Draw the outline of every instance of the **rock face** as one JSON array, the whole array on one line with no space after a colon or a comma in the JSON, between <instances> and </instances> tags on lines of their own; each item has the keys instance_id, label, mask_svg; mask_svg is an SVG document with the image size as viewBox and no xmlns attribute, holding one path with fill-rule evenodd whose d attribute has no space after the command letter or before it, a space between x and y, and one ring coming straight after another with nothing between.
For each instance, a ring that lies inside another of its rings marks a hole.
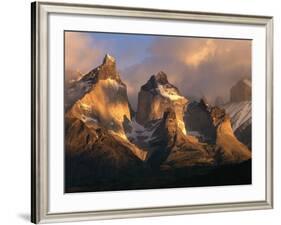
<instances>
[{"instance_id":1,"label":"rock face","mask_svg":"<svg viewBox=\"0 0 281 225\"><path fill-rule=\"evenodd\" d=\"M229 115L231 120L231 123L235 136L250 149L252 148L252 113L251 104L252 106L251 99L251 81L248 79L243 79L238 81L236 85L231 88L230 93L230 102L226 104L222 105L222 106L226 111Z\"/></svg>"},{"instance_id":2,"label":"rock face","mask_svg":"<svg viewBox=\"0 0 281 225\"><path fill-rule=\"evenodd\" d=\"M198 134L199 138L210 144L215 145L216 151L215 156L217 163L222 164L242 162L251 158L251 153L249 149L237 139L233 132L231 124L230 118L223 108L215 107L208 106L202 99L199 103L194 103L189 106L187 110L187 114L185 118L185 121L189 130L189 134ZM206 129L205 131L204 126Z\"/></svg>"},{"instance_id":3,"label":"rock face","mask_svg":"<svg viewBox=\"0 0 281 225\"><path fill-rule=\"evenodd\" d=\"M231 102L222 106L226 111L226 113L230 116L231 122L232 127L235 135L238 139L240 141L246 145L250 149L251 149L252 137L251 138L252 116L252 112L251 101L243 101L241 102L237 102L231 103Z\"/></svg>"},{"instance_id":4,"label":"rock face","mask_svg":"<svg viewBox=\"0 0 281 225\"><path fill-rule=\"evenodd\" d=\"M151 146L151 149L148 161L152 166L159 166L163 167L167 169L172 168L178 168L196 165L209 165L213 163L213 159L208 153L202 144L201 144L195 139L188 136L184 134L178 125L177 121L176 114L172 108L169 108L164 114L163 118L155 131L155 138L150 142Z\"/></svg>"},{"instance_id":5,"label":"rock face","mask_svg":"<svg viewBox=\"0 0 281 225\"><path fill-rule=\"evenodd\" d=\"M130 109L127 95L126 86L121 80L119 75L116 71L116 65L113 57L106 55L101 65L82 77L77 83L73 85L72 93L76 92L71 100L76 102L66 105L65 122L65 144L66 166L66 177L67 187L73 187L81 185L89 185L94 181L98 181L112 179L117 176L127 176L142 167L147 153L127 140L123 126L124 122L131 119ZM87 87L86 89L82 88L79 93L79 87Z\"/></svg>"},{"instance_id":6,"label":"rock face","mask_svg":"<svg viewBox=\"0 0 281 225\"><path fill-rule=\"evenodd\" d=\"M126 85L122 82L118 73L116 70L116 62L114 58L108 54L106 54L101 65L96 68L92 70L88 73L84 75L81 75L79 79L68 84L67 85L65 96L65 109L66 111L73 106L73 104L91 90L93 85L97 83L100 80L105 80L109 79L117 81L116 82L124 86Z\"/></svg>"},{"instance_id":7,"label":"rock face","mask_svg":"<svg viewBox=\"0 0 281 225\"><path fill-rule=\"evenodd\" d=\"M167 76L164 72L160 72L156 75L152 75L148 82L142 86L140 91L138 95L138 105L136 117L136 120L139 124L144 125L149 121L155 120L163 118L164 112L169 108L173 108L176 114L177 122L179 127L185 135L186 132L185 127L183 120L184 113L188 100L180 94L179 90L174 86L168 82Z\"/></svg>"},{"instance_id":8,"label":"rock face","mask_svg":"<svg viewBox=\"0 0 281 225\"><path fill-rule=\"evenodd\" d=\"M225 113L225 110L217 107L213 107L210 111L214 127L216 128L216 146L218 150L217 159L219 164L235 163L242 162L247 160L251 158L251 153L249 149L236 138L233 132L229 116Z\"/></svg>"},{"instance_id":9,"label":"rock face","mask_svg":"<svg viewBox=\"0 0 281 225\"><path fill-rule=\"evenodd\" d=\"M126 85L122 82L116 68L115 60L112 56L106 55L101 66L97 67L81 78L75 86L88 86L82 96L76 93L76 97L80 97L71 107L66 114L66 118L77 118L84 122L89 121L97 123L104 128L114 132L125 139L126 139L123 127L123 123L126 118L130 120L131 116L127 93Z\"/></svg>"},{"instance_id":10,"label":"rock face","mask_svg":"<svg viewBox=\"0 0 281 225\"><path fill-rule=\"evenodd\" d=\"M212 155L208 153L204 146L204 144L200 143L196 137L184 134L178 124L176 114L172 108L168 108L164 113L163 118L147 122L144 127L133 120L127 132L128 139L133 143L142 149L147 152L145 161L154 168L164 167L166 168L177 168L198 165L209 165L213 162Z\"/></svg>"},{"instance_id":11,"label":"rock face","mask_svg":"<svg viewBox=\"0 0 281 225\"><path fill-rule=\"evenodd\" d=\"M216 145L217 145L219 149L219 153L218 155L219 159L219 163L223 164L232 163L236 163L245 161L251 158L251 153L248 148L237 139L234 134L231 127L230 119L226 117L225 117L222 122L218 125L217 130Z\"/></svg>"},{"instance_id":12,"label":"rock face","mask_svg":"<svg viewBox=\"0 0 281 225\"><path fill-rule=\"evenodd\" d=\"M120 180L123 177L130 176L143 168L143 162L133 153L140 150L137 147L119 137L119 136L109 132L105 129L100 127L93 123L86 123L79 119L72 119L67 121L66 128L65 146L66 150L65 159L65 171L66 187L67 191L76 191L72 188L83 186L94 185L96 181L99 183L105 180L109 180L112 182L117 176Z\"/></svg>"},{"instance_id":13,"label":"rock face","mask_svg":"<svg viewBox=\"0 0 281 225\"><path fill-rule=\"evenodd\" d=\"M231 88L230 93L230 101L233 102L247 101L251 101L251 86L252 88L251 81L248 79L244 79L239 81Z\"/></svg>"},{"instance_id":14,"label":"rock face","mask_svg":"<svg viewBox=\"0 0 281 225\"><path fill-rule=\"evenodd\" d=\"M215 126L214 128L210 112L210 108L207 102L203 99L201 99L200 102L195 101L190 103L187 108L184 119L185 121L186 129L190 135L196 136L201 142L207 142L213 144L215 143L216 131Z\"/></svg>"}]
</instances>

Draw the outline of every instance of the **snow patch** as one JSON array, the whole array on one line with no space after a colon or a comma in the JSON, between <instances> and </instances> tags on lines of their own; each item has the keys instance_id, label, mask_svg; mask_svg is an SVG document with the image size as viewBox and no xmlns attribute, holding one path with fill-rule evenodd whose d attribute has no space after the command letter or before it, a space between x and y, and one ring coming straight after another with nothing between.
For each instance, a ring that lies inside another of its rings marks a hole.
<instances>
[{"instance_id":1,"label":"snow patch","mask_svg":"<svg viewBox=\"0 0 281 225\"><path fill-rule=\"evenodd\" d=\"M126 133L126 134L129 139L133 139L135 141L141 140L147 142L151 140L153 136L153 134L157 126L160 122L160 121L155 122L151 127L147 128L146 128L138 123L137 123L135 119L132 119L131 123L130 124L131 128L132 128L131 132Z\"/></svg>"},{"instance_id":2,"label":"snow patch","mask_svg":"<svg viewBox=\"0 0 281 225\"><path fill-rule=\"evenodd\" d=\"M86 81L78 80L80 81L76 81L72 84L73 86L67 89L66 100L66 105L67 107L73 104L79 99L91 90L93 83L92 85L91 81Z\"/></svg>"},{"instance_id":3,"label":"snow patch","mask_svg":"<svg viewBox=\"0 0 281 225\"><path fill-rule=\"evenodd\" d=\"M197 137L203 136L197 131L189 131L188 134L189 135Z\"/></svg>"},{"instance_id":4,"label":"snow patch","mask_svg":"<svg viewBox=\"0 0 281 225\"><path fill-rule=\"evenodd\" d=\"M167 98L168 98L173 101L181 99L185 98L184 97L179 95L175 88L171 87L169 87L162 85L158 84L158 88L161 95Z\"/></svg>"},{"instance_id":5,"label":"snow patch","mask_svg":"<svg viewBox=\"0 0 281 225\"><path fill-rule=\"evenodd\" d=\"M233 131L235 131L243 124L247 122L250 123L251 121L252 109L251 105L251 101L244 101L240 102L234 103L229 103L223 106L222 106L226 111L226 113L230 116L232 125Z\"/></svg>"}]
</instances>

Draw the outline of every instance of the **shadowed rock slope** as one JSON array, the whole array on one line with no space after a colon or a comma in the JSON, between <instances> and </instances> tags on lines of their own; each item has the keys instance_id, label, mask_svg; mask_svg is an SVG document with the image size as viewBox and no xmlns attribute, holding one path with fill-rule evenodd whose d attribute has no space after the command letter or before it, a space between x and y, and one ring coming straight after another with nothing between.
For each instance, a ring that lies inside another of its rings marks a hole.
<instances>
[{"instance_id":1,"label":"shadowed rock slope","mask_svg":"<svg viewBox=\"0 0 281 225\"><path fill-rule=\"evenodd\" d=\"M201 99L200 103L191 104L190 108L188 108L185 118L186 125L192 134L198 134L199 138L207 143L214 145L216 150L216 158L217 162L221 164L242 162L251 158L251 153L247 146L241 143L236 137L233 132L231 124L230 117L226 113L224 109L217 107L211 107L202 100Z\"/></svg>"},{"instance_id":2,"label":"shadowed rock slope","mask_svg":"<svg viewBox=\"0 0 281 225\"><path fill-rule=\"evenodd\" d=\"M176 113L170 108L165 112L162 120L155 131L157 134L153 140L151 140L150 144L151 146L148 159L148 163L155 167L161 166L163 169L167 169L183 167L197 165L209 165L213 163L213 160L204 147L197 139L184 135L182 131L178 126L176 115Z\"/></svg>"},{"instance_id":3,"label":"shadowed rock slope","mask_svg":"<svg viewBox=\"0 0 281 225\"><path fill-rule=\"evenodd\" d=\"M132 176L132 174L136 174L143 169L143 162L138 158L134 152L135 146L134 146L128 142L124 142L124 140L114 133L110 133L106 130L93 124L84 123L84 122L78 119L72 119L68 121L66 128L66 152L65 156L66 186L67 188L74 187L78 187L92 185L96 182L102 183L104 181L110 180L111 182L122 177L128 176Z\"/></svg>"}]
</instances>

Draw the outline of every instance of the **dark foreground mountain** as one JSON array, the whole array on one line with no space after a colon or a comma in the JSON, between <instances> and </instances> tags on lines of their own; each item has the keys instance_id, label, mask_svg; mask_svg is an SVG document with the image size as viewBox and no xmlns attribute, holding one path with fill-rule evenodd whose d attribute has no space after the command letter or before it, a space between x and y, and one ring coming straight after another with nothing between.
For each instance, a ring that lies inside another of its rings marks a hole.
<instances>
[{"instance_id":1,"label":"dark foreground mountain","mask_svg":"<svg viewBox=\"0 0 281 225\"><path fill-rule=\"evenodd\" d=\"M138 109L134 117L127 97L127 88L116 69L116 61L112 56L106 55L102 64L71 84L66 93L67 97L65 107L65 192L120 190L151 188L186 187L197 186L245 184L251 183L251 153L248 148L237 139L234 135L229 117L225 110L217 107L210 107L205 101L188 103L188 99L180 94L179 90L168 81L167 75L163 72L154 75L140 88Z\"/></svg>"}]
</instances>

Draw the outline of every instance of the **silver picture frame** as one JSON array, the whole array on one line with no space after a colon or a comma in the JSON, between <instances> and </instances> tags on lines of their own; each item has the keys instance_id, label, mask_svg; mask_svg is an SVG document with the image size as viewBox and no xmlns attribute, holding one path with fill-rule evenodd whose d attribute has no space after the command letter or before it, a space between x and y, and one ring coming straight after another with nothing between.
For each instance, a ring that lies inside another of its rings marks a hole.
<instances>
[{"instance_id":1,"label":"silver picture frame","mask_svg":"<svg viewBox=\"0 0 281 225\"><path fill-rule=\"evenodd\" d=\"M90 5L57 3L39 2L34 2L31 6L31 22L32 32L31 36L32 48L32 125L32 146L31 157L32 161L31 170L32 183L31 194L31 222L36 223L92 220L155 216L218 212L248 210L269 209L273 208L273 18L269 16L241 15L200 12L175 11L143 8L129 8L112 6ZM266 97L266 147L266 183L265 192L266 199L262 201L253 201L237 203L210 204L196 205L186 205L145 208L131 208L115 210L53 213L49 213L48 180L48 109L49 102L48 93L48 17L50 13L75 15L74 14L140 18L155 19L163 19L183 21L194 21L207 22L228 23L265 26L266 32Z\"/></svg>"}]
</instances>

